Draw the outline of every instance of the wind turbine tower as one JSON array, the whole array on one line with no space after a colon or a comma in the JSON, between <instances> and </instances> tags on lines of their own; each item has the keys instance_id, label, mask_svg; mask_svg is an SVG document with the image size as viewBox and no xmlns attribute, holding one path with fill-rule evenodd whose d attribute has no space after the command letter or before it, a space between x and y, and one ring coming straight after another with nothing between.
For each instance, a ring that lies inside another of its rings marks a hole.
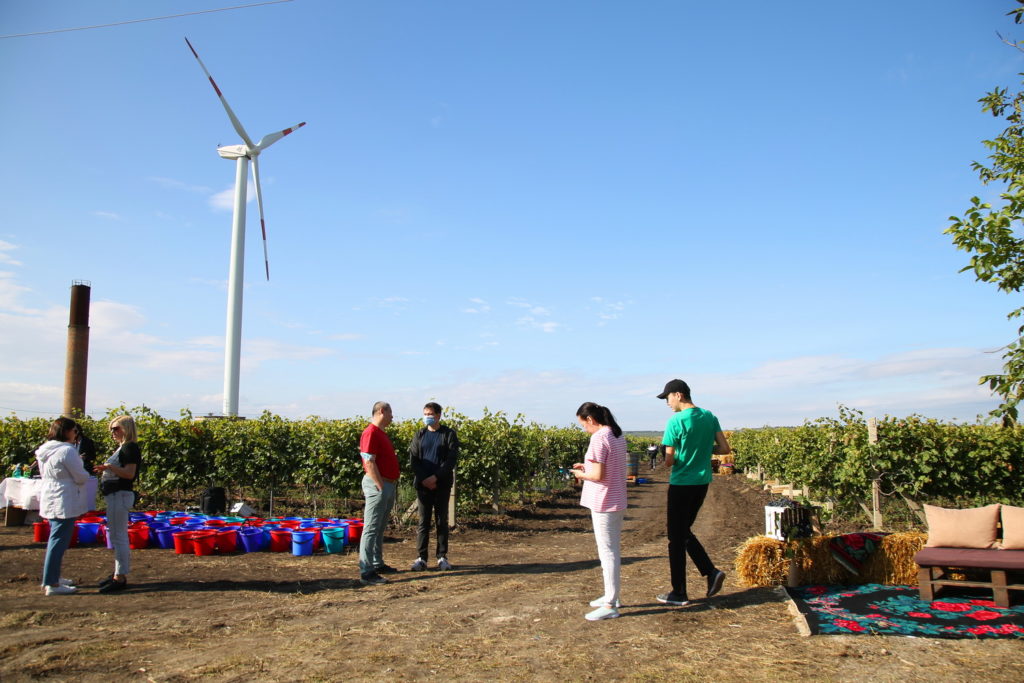
<instances>
[{"instance_id":1,"label":"wind turbine tower","mask_svg":"<svg viewBox=\"0 0 1024 683\"><path fill-rule=\"evenodd\" d=\"M259 174L258 155L267 148L285 136L304 126L304 122L283 130L265 135L259 142L254 144L190 42L186 39L186 43L207 77L225 110L235 130L242 139L244 143L219 147L216 152L223 158L236 161L231 257L230 255L225 354L223 412L225 416L238 416L242 308L244 269L244 252L248 170L251 162L255 193L259 211L264 253L266 277L269 282L269 264L265 223Z\"/></svg>"}]
</instances>

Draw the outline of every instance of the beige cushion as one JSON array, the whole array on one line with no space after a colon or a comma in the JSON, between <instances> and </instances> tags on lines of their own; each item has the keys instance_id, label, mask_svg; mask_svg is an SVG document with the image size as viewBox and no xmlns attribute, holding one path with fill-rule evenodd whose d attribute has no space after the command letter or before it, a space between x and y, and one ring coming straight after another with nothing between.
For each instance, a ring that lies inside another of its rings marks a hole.
<instances>
[{"instance_id":1,"label":"beige cushion","mask_svg":"<svg viewBox=\"0 0 1024 683\"><path fill-rule=\"evenodd\" d=\"M1002 505L1001 510L1003 534L1002 548L1008 550L1024 550L1024 507L1018 507Z\"/></svg>"},{"instance_id":2,"label":"beige cushion","mask_svg":"<svg viewBox=\"0 0 1024 683\"><path fill-rule=\"evenodd\" d=\"M958 510L928 505L924 505L929 531L925 547L974 548L980 549L996 547L997 525L1000 514L1000 504L994 504L983 507Z\"/></svg>"}]
</instances>

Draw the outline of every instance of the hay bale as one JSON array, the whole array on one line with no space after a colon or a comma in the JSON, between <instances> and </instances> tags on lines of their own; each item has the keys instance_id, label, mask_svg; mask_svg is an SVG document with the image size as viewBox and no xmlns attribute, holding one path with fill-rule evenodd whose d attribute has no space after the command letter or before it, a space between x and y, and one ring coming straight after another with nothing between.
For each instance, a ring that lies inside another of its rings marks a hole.
<instances>
[{"instance_id":1,"label":"hay bale","mask_svg":"<svg viewBox=\"0 0 1024 683\"><path fill-rule=\"evenodd\" d=\"M914 555L923 548L927 538L926 534L916 531L889 534L883 538L879 548L869 558L862 571L865 583L879 583L889 585L916 585L918 568L913 559Z\"/></svg>"},{"instance_id":2,"label":"hay bale","mask_svg":"<svg viewBox=\"0 0 1024 683\"><path fill-rule=\"evenodd\" d=\"M785 584L791 560L787 553L800 563L801 585L847 585L878 583L892 585L916 585L918 566L913 561L913 556L922 548L927 537L921 532L904 532L887 535L866 562L859 575L852 574L833 558L829 544L837 535L820 536L787 543L763 536L754 536L738 548L735 564L736 574L745 585L752 587L764 587Z\"/></svg>"},{"instance_id":3,"label":"hay bale","mask_svg":"<svg viewBox=\"0 0 1024 683\"><path fill-rule=\"evenodd\" d=\"M734 565L736 573L744 585L752 587L768 587L782 584L785 580L789 562L784 554L785 544L781 541L761 535L750 538L739 547Z\"/></svg>"},{"instance_id":4,"label":"hay bale","mask_svg":"<svg viewBox=\"0 0 1024 683\"><path fill-rule=\"evenodd\" d=\"M848 578L853 576L833 558L829 544L835 535L815 537L792 542L800 547L796 555L801 563L800 581L801 585L835 585L852 582Z\"/></svg>"}]
</instances>

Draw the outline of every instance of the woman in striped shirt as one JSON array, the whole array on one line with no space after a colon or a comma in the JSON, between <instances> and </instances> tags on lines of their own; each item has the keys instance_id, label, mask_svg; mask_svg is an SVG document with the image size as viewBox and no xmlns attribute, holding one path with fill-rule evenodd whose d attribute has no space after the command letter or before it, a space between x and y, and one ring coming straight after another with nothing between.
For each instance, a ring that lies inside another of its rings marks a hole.
<instances>
[{"instance_id":1,"label":"woman in striped shirt","mask_svg":"<svg viewBox=\"0 0 1024 683\"><path fill-rule=\"evenodd\" d=\"M627 447L625 437L608 408L588 401L577 410L577 417L582 428L592 436L583 463L573 464L574 477L583 481L581 505L591 510L594 532L604 580L604 594L589 604L596 609L586 614L586 619L592 621L618 617L620 602L620 566L621 562L620 541L622 524L627 503L626 494Z\"/></svg>"}]
</instances>

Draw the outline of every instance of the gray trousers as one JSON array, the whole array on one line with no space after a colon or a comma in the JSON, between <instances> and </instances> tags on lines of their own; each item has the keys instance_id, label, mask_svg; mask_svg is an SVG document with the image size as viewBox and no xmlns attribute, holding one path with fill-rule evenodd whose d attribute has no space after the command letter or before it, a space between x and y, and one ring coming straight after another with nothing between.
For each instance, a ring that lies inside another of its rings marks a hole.
<instances>
[{"instance_id":1,"label":"gray trousers","mask_svg":"<svg viewBox=\"0 0 1024 683\"><path fill-rule=\"evenodd\" d=\"M131 568L128 529L131 508L134 502L134 493L130 491L119 491L105 496L107 523L107 533L114 550L115 558L115 564L114 575L127 575Z\"/></svg>"},{"instance_id":2,"label":"gray trousers","mask_svg":"<svg viewBox=\"0 0 1024 683\"><path fill-rule=\"evenodd\" d=\"M384 533L392 509L396 499L397 483L384 482L383 489L379 491L371 477L364 474L362 485L365 500L364 507L364 524L360 544L360 554L359 565L361 574L371 573L384 564L382 553Z\"/></svg>"}]
</instances>

